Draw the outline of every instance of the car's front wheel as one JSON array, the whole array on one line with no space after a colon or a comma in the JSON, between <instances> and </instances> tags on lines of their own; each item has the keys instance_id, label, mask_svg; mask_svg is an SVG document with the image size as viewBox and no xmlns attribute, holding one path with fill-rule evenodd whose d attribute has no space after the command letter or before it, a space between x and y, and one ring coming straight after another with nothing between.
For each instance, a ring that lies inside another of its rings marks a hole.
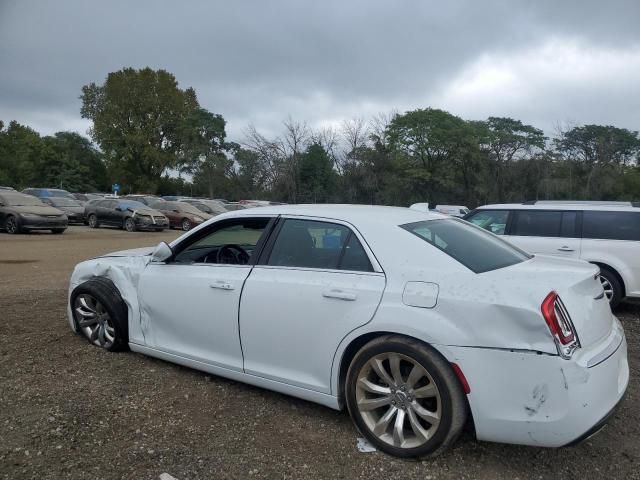
<instances>
[{"instance_id":1,"label":"car's front wheel","mask_svg":"<svg viewBox=\"0 0 640 480\"><path fill-rule=\"evenodd\" d=\"M441 354L429 346L410 338L397 335L388 335L373 340L364 346L355 356L348 370L345 388L346 402L351 416L358 429L377 448L391 455L402 457L421 457L443 451L454 442L462 430L467 418L467 405L461 385L451 366Z\"/></svg>"},{"instance_id":2,"label":"car's front wheel","mask_svg":"<svg viewBox=\"0 0 640 480\"><path fill-rule=\"evenodd\" d=\"M62 234L67 229L63 228L56 228L51 230L53 234Z\"/></svg>"},{"instance_id":3,"label":"car's front wheel","mask_svg":"<svg viewBox=\"0 0 640 480\"><path fill-rule=\"evenodd\" d=\"M17 219L13 216L8 216L5 222L5 229L7 233L11 234L15 234L20 233L21 229Z\"/></svg>"},{"instance_id":4,"label":"car's front wheel","mask_svg":"<svg viewBox=\"0 0 640 480\"><path fill-rule=\"evenodd\" d=\"M129 217L130 218L126 218L124 224L124 229L128 232L134 232L136 229L135 220L134 222L133 218Z\"/></svg>"},{"instance_id":5,"label":"car's front wheel","mask_svg":"<svg viewBox=\"0 0 640 480\"><path fill-rule=\"evenodd\" d=\"M117 289L110 280L100 277L96 277L76 287L71 296L71 306L77 329L93 344L110 351L123 350L127 348L128 340L128 314L127 307Z\"/></svg>"},{"instance_id":6,"label":"car's front wheel","mask_svg":"<svg viewBox=\"0 0 640 480\"><path fill-rule=\"evenodd\" d=\"M90 214L88 218L88 224L90 228L98 228L99 226L99 222L96 214Z\"/></svg>"}]
</instances>

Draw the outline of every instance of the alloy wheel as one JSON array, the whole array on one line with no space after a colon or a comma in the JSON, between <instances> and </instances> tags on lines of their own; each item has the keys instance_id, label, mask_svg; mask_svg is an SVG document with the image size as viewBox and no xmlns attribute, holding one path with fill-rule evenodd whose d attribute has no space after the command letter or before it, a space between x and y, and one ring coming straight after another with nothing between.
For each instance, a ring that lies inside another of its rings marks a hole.
<instances>
[{"instance_id":1,"label":"alloy wheel","mask_svg":"<svg viewBox=\"0 0 640 480\"><path fill-rule=\"evenodd\" d=\"M94 297L86 292L77 296L74 302L74 307L75 317L79 328L92 344L108 349L112 346L115 340L115 331L112 320L109 314L102 304Z\"/></svg>"},{"instance_id":2,"label":"alloy wheel","mask_svg":"<svg viewBox=\"0 0 640 480\"><path fill-rule=\"evenodd\" d=\"M183 231L187 231L190 230L191 226L191 224L189 220L187 219L183 219L182 223L182 227Z\"/></svg>"},{"instance_id":3,"label":"alloy wheel","mask_svg":"<svg viewBox=\"0 0 640 480\"><path fill-rule=\"evenodd\" d=\"M379 440L397 448L416 448L426 443L437 431L440 424L442 406L441 395L432 377L426 369L414 359L398 353L383 353L368 360L358 374L356 385L356 400L359 413L367 427Z\"/></svg>"},{"instance_id":4,"label":"alloy wheel","mask_svg":"<svg viewBox=\"0 0 640 480\"><path fill-rule=\"evenodd\" d=\"M135 224L132 218L127 218L125 221L125 227L126 231L131 232L133 232L135 229Z\"/></svg>"},{"instance_id":5,"label":"alloy wheel","mask_svg":"<svg viewBox=\"0 0 640 480\"><path fill-rule=\"evenodd\" d=\"M97 226L97 217L94 215L90 215L88 220L90 229L91 228L96 228Z\"/></svg>"},{"instance_id":6,"label":"alloy wheel","mask_svg":"<svg viewBox=\"0 0 640 480\"><path fill-rule=\"evenodd\" d=\"M605 295L610 302L613 297L614 295L614 289L610 281L605 277L601 275L599 275L600 282L604 290Z\"/></svg>"},{"instance_id":7,"label":"alloy wheel","mask_svg":"<svg viewBox=\"0 0 640 480\"><path fill-rule=\"evenodd\" d=\"M5 226L6 230L8 233L13 234L17 233L18 227L16 219L14 217L10 217L6 220L6 224Z\"/></svg>"}]
</instances>

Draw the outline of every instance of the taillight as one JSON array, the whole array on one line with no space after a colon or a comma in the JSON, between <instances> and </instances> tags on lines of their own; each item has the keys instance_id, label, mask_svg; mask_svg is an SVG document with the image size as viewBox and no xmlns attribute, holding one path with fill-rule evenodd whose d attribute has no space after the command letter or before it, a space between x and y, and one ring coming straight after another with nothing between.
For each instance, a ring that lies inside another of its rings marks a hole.
<instances>
[{"instance_id":1,"label":"taillight","mask_svg":"<svg viewBox=\"0 0 640 480\"><path fill-rule=\"evenodd\" d=\"M568 312L562 301L555 291L551 291L547 296L542 303L541 308L542 315L548 326L556 344L559 354L564 358L570 358L575 350L580 347L580 345L575 328Z\"/></svg>"}]
</instances>

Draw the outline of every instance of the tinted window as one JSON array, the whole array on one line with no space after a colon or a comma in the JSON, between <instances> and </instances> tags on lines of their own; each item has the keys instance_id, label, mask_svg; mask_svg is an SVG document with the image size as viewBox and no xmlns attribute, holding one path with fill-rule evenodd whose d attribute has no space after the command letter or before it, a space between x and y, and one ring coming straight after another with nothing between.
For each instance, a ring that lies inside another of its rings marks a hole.
<instances>
[{"instance_id":1,"label":"tinted window","mask_svg":"<svg viewBox=\"0 0 640 480\"><path fill-rule=\"evenodd\" d=\"M491 235L480 229L461 221L450 219L444 219L411 223L401 227L405 229L448 255L476 273L480 273L513 265L522 262L530 257L525 253L496 237Z\"/></svg>"},{"instance_id":2,"label":"tinted window","mask_svg":"<svg viewBox=\"0 0 640 480\"><path fill-rule=\"evenodd\" d=\"M504 235L509 212L506 210L481 210L470 215L467 219L468 221L497 235Z\"/></svg>"},{"instance_id":3,"label":"tinted window","mask_svg":"<svg viewBox=\"0 0 640 480\"><path fill-rule=\"evenodd\" d=\"M576 226L577 212L566 211L562 213L561 233L560 231L561 237L570 238L576 238L580 236L576 234Z\"/></svg>"},{"instance_id":4,"label":"tinted window","mask_svg":"<svg viewBox=\"0 0 640 480\"><path fill-rule=\"evenodd\" d=\"M515 221L510 233L511 235L526 236L549 237L559 237L561 228L562 216L562 212L558 211L546 211L518 210L515 214Z\"/></svg>"},{"instance_id":5,"label":"tinted window","mask_svg":"<svg viewBox=\"0 0 640 480\"><path fill-rule=\"evenodd\" d=\"M372 271L371 265L365 252L357 238L346 226L326 222L289 219L285 221L278 235L268 261L268 265L310 268Z\"/></svg>"},{"instance_id":6,"label":"tinted window","mask_svg":"<svg viewBox=\"0 0 640 480\"><path fill-rule=\"evenodd\" d=\"M604 239L629 240L640 240L640 212L589 211L584 211L583 216L583 238Z\"/></svg>"}]
</instances>

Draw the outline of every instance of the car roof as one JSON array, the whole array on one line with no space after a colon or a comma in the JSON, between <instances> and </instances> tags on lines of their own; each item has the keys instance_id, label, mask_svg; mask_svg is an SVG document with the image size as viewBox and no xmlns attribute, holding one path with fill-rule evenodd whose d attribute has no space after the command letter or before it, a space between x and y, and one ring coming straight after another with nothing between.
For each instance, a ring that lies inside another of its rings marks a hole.
<instances>
[{"instance_id":1,"label":"car roof","mask_svg":"<svg viewBox=\"0 0 640 480\"><path fill-rule=\"evenodd\" d=\"M568 202L559 202L555 203L547 203L525 204L520 203L500 204L493 204L477 207L477 210L565 210L569 210L573 211L580 210L617 211L635 211L640 212L640 208L630 205L632 204L610 203L605 202L601 203L597 202L590 203L578 202L574 203Z\"/></svg>"},{"instance_id":2,"label":"car roof","mask_svg":"<svg viewBox=\"0 0 640 480\"><path fill-rule=\"evenodd\" d=\"M233 211L223 215L231 217L262 215L287 215L317 217L340 220L359 225L373 223L379 225L384 223L395 226L420 221L447 218L451 217L437 213L418 211L403 207L338 204L300 204L296 205L277 205L251 208Z\"/></svg>"}]
</instances>

